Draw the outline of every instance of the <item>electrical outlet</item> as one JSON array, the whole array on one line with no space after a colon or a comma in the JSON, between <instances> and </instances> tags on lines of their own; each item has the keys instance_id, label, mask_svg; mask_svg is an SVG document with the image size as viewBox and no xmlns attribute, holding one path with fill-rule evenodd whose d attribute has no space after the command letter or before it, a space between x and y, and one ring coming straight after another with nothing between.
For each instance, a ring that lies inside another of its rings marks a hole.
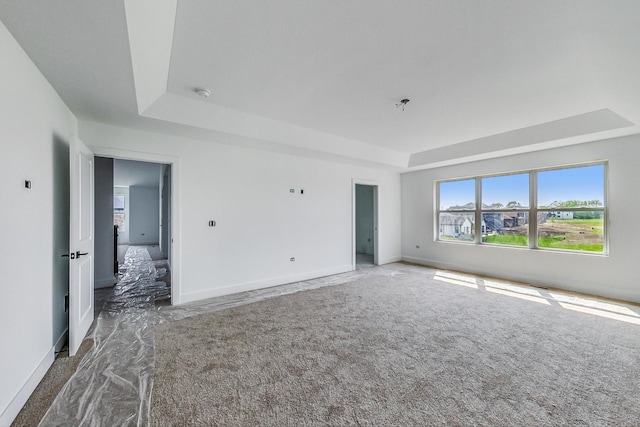
<instances>
[{"instance_id":1,"label":"electrical outlet","mask_svg":"<svg viewBox=\"0 0 640 427\"><path fill-rule=\"evenodd\" d=\"M295 261L295 257L291 257L290 260L290 262L294 262Z\"/></svg>"},{"instance_id":2,"label":"electrical outlet","mask_svg":"<svg viewBox=\"0 0 640 427\"><path fill-rule=\"evenodd\" d=\"M295 193L295 188L294 190L293 188L289 190L291 194L292 193Z\"/></svg>"}]
</instances>

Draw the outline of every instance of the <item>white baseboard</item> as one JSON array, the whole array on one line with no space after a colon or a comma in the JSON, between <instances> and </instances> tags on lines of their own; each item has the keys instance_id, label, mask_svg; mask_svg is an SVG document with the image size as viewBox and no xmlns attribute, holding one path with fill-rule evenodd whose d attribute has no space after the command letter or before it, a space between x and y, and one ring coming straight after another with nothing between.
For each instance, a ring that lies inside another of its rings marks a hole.
<instances>
[{"instance_id":1,"label":"white baseboard","mask_svg":"<svg viewBox=\"0 0 640 427\"><path fill-rule=\"evenodd\" d=\"M68 327L61 335L56 342L54 346L54 352L59 352L67 341L68 335Z\"/></svg>"},{"instance_id":2,"label":"white baseboard","mask_svg":"<svg viewBox=\"0 0 640 427\"><path fill-rule=\"evenodd\" d=\"M433 265L430 260L418 258L413 257L403 256L402 261L423 265L429 266L433 266Z\"/></svg>"},{"instance_id":3,"label":"white baseboard","mask_svg":"<svg viewBox=\"0 0 640 427\"><path fill-rule=\"evenodd\" d=\"M53 363L55 358L55 349L53 346L45 355L42 360L9 404L3 411L0 416L0 426L10 426L18 414Z\"/></svg>"},{"instance_id":4,"label":"white baseboard","mask_svg":"<svg viewBox=\"0 0 640 427\"><path fill-rule=\"evenodd\" d=\"M94 288L101 288L110 287L117 283L117 281L115 277L114 276L110 276L110 277L99 279L94 281Z\"/></svg>"},{"instance_id":5,"label":"white baseboard","mask_svg":"<svg viewBox=\"0 0 640 427\"><path fill-rule=\"evenodd\" d=\"M391 263L398 262L403 260L403 257L399 255L397 256L388 257L384 258L380 258L378 261L378 265L390 264Z\"/></svg>"},{"instance_id":6,"label":"white baseboard","mask_svg":"<svg viewBox=\"0 0 640 427\"><path fill-rule=\"evenodd\" d=\"M346 265L329 269L278 277L269 279L226 286L208 290L182 294L179 300L181 304L227 295L248 291L303 281L352 271L353 269L351 265Z\"/></svg>"},{"instance_id":7,"label":"white baseboard","mask_svg":"<svg viewBox=\"0 0 640 427\"><path fill-rule=\"evenodd\" d=\"M463 264L444 262L427 259L408 257L405 256L401 258L407 262L418 264L438 269L448 270L452 270L465 273L480 275L487 275L487 273L480 271L471 270ZM517 280L515 279L504 279L507 280Z\"/></svg>"}]
</instances>

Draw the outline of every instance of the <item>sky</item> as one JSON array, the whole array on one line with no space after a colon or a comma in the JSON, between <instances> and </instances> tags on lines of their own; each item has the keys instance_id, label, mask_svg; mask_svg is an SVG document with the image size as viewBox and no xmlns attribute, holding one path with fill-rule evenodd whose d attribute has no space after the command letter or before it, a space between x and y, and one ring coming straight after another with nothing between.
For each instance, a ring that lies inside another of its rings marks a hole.
<instances>
[{"instance_id":1,"label":"sky","mask_svg":"<svg viewBox=\"0 0 640 427\"><path fill-rule=\"evenodd\" d=\"M545 206L555 201L582 200L599 200L604 202L604 165L589 166L545 171L538 172L538 206ZM500 203L505 206L512 201L518 202L523 206L529 206L529 173L482 178L482 204L490 205L494 203ZM440 183L440 203L441 209L446 209L452 206L463 205L475 201L475 179L452 181Z\"/></svg>"}]
</instances>

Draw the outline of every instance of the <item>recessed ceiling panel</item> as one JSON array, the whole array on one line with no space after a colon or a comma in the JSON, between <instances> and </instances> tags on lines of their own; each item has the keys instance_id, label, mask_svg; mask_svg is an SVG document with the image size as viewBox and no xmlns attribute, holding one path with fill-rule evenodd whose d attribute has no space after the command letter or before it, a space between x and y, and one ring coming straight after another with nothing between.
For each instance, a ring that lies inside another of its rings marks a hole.
<instances>
[{"instance_id":1,"label":"recessed ceiling panel","mask_svg":"<svg viewBox=\"0 0 640 427\"><path fill-rule=\"evenodd\" d=\"M213 93L207 101L228 108L410 153L554 120L598 108L596 83L572 2L451 2L416 0L399 2L366 0L306 2L294 1L260 2L241 0L231 2L179 1L169 81L169 92L191 97L195 86L207 87ZM395 104L405 97L412 100L404 111L396 108Z\"/></svg>"}]
</instances>

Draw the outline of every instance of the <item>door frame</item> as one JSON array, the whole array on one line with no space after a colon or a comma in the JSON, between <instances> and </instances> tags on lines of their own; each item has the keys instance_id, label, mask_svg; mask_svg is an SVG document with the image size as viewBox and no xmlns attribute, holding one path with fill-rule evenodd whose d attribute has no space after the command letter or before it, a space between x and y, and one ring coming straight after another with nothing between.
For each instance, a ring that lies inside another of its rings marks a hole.
<instances>
[{"instance_id":1,"label":"door frame","mask_svg":"<svg viewBox=\"0 0 640 427\"><path fill-rule=\"evenodd\" d=\"M356 185L364 185L373 187L373 193L374 245L374 265L379 265L379 211L380 189L378 181L365 179L353 178L352 181L352 259L352 270L356 270L356 189Z\"/></svg>"},{"instance_id":2,"label":"door frame","mask_svg":"<svg viewBox=\"0 0 640 427\"><path fill-rule=\"evenodd\" d=\"M180 157L119 149L107 147L93 146L91 148L96 156L105 157L122 160L130 160L164 164L171 164L171 172L170 188L171 196L171 210L170 227L172 243L169 263L171 267L171 305L177 305L181 304L181 267L180 222Z\"/></svg>"}]
</instances>

